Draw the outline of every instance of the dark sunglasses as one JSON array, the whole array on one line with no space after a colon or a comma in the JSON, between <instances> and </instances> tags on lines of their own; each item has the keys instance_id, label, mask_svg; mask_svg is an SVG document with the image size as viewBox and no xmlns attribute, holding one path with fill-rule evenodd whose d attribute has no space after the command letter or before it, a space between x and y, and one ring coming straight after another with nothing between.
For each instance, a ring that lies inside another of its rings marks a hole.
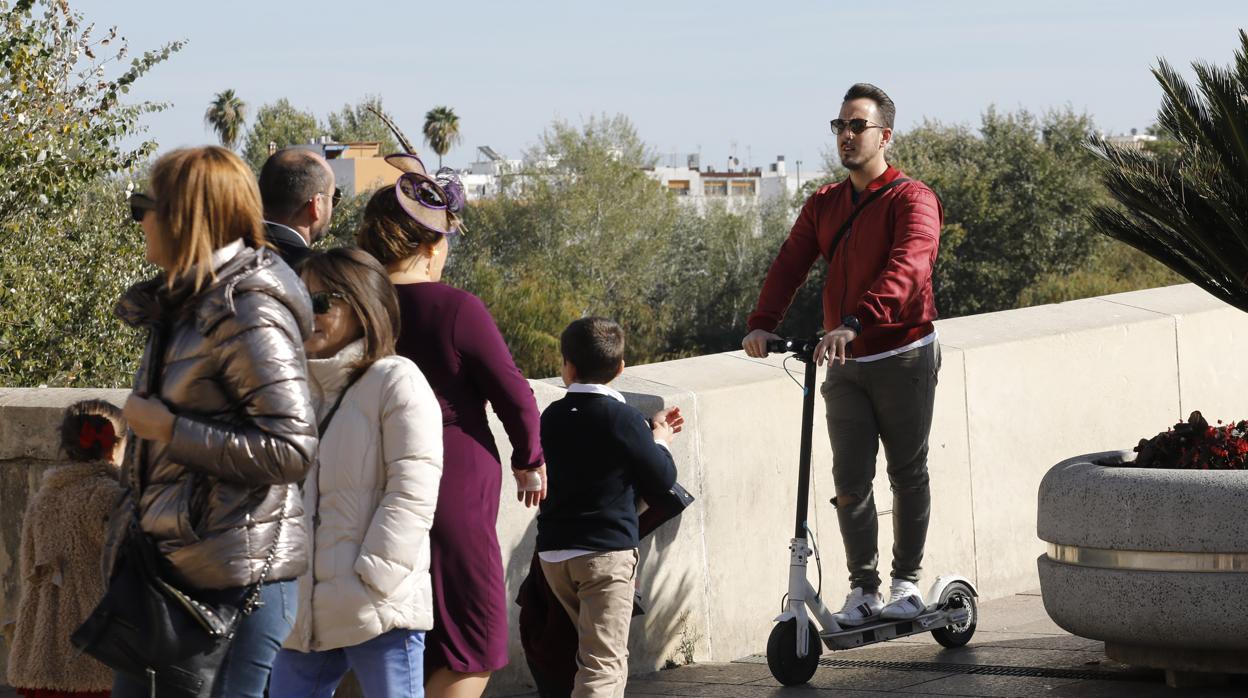
<instances>
[{"instance_id":1,"label":"dark sunglasses","mask_svg":"<svg viewBox=\"0 0 1248 698\"><path fill-rule=\"evenodd\" d=\"M403 173L396 183L396 191L398 195L417 202L426 208L442 210L447 208L446 197L436 183L415 173Z\"/></svg>"},{"instance_id":2,"label":"dark sunglasses","mask_svg":"<svg viewBox=\"0 0 1248 698\"><path fill-rule=\"evenodd\" d=\"M128 199L132 220L137 223L141 223L148 211L153 211L157 208L157 203L155 199L144 193L140 192L132 192Z\"/></svg>"},{"instance_id":3,"label":"dark sunglasses","mask_svg":"<svg viewBox=\"0 0 1248 698\"><path fill-rule=\"evenodd\" d=\"M312 308L314 313L318 315L326 314L331 310L332 299L345 300L345 295L339 292L333 291L323 291L311 294Z\"/></svg>"},{"instance_id":4,"label":"dark sunglasses","mask_svg":"<svg viewBox=\"0 0 1248 698\"><path fill-rule=\"evenodd\" d=\"M332 193L331 200L332 205L337 207L343 196L343 192L339 187L335 187Z\"/></svg>"},{"instance_id":5,"label":"dark sunglasses","mask_svg":"<svg viewBox=\"0 0 1248 698\"><path fill-rule=\"evenodd\" d=\"M876 124L871 124L868 120L860 118L846 120L838 118L830 121L831 128L834 134L839 135L848 128L850 132L856 135L862 134L866 130L870 128L885 128L884 126Z\"/></svg>"}]
</instances>

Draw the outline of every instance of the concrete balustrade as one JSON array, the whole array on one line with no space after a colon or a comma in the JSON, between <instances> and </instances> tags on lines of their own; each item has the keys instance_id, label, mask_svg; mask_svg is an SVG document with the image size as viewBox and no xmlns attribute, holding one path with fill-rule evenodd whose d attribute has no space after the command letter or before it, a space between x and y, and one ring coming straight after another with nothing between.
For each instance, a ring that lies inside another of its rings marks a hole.
<instances>
[{"instance_id":1,"label":"concrete balustrade","mask_svg":"<svg viewBox=\"0 0 1248 698\"><path fill-rule=\"evenodd\" d=\"M1001 597L1038 587L1035 559L1046 549L1036 534L1037 487L1051 465L1075 454L1123 449L1169 426L1195 408L1212 420L1248 416L1248 369L1240 360L1248 346L1248 316L1187 285L942 321L938 323L943 355L931 442L932 518L922 589L940 573L959 573L974 581L984 599ZM786 586L797 477L801 365L790 359L787 374L780 356L758 361L733 352L628 368L614 385L645 413L676 404L686 416L686 427L673 446L682 482L699 499L690 510L643 543L640 577L648 614L635 620L631 639L633 671L649 671L671 660L725 661L762 651ZM16 601L18 528L21 510L43 467L53 458L58 409L95 391L0 389L0 619L11 619ZM824 596L836 607L847 590L844 558L830 498L834 494L822 402L817 400L810 524L821 548ZM511 598L530 565L535 531L534 512L516 503L513 482L506 478L498 526ZM512 610L512 664L492 682L491 692L501 696L529 687ZM876 488L882 543L881 570L888 572L891 500L881 452ZM542 408L563 394L555 380L531 382ZM495 425L505 463L509 452L501 427ZM126 393L114 391L105 396L120 401Z\"/></svg>"}]
</instances>

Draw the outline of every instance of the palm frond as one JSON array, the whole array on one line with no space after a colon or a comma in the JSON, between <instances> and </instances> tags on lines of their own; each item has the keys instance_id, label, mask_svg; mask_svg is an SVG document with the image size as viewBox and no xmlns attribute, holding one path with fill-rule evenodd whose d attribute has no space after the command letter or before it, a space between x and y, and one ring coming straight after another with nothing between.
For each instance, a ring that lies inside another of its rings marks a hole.
<instances>
[{"instance_id":1,"label":"palm frond","mask_svg":"<svg viewBox=\"0 0 1248 698\"><path fill-rule=\"evenodd\" d=\"M1248 32L1240 31L1242 48L1232 69L1199 63L1193 65L1197 82L1190 83L1162 58L1152 71L1164 93L1157 120L1161 130L1179 145L1179 155L1171 162L1151 153L1117 146L1095 137L1086 144L1100 163L1102 180L1115 204L1094 206L1090 220L1099 231L1140 250L1232 306L1248 311Z\"/></svg>"},{"instance_id":2,"label":"palm frond","mask_svg":"<svg viewBox=\"0 0 1248 698\"><path fill-rule=\"evenodd\" d=\"M1248 93L1231 70L1204 64L1195 64L1194 69L1200 83L1202 92L1208 101L1208 114L1210 125L1221 137L1210 140L1209 146L1221 155L1229 171L1243 173L1248 162L1248 119L1243 118L1248 111Z\"/></svg>"}]
</instances>

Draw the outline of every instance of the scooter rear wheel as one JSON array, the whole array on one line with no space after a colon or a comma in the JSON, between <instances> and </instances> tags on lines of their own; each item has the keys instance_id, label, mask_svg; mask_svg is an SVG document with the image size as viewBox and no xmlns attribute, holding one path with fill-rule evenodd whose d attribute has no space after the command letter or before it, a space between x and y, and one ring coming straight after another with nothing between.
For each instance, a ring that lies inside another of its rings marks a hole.
<instances>
[{"instance_id":1,"label":"scooter rear wheel","mask_svg":"<svg viewBox=\"0 0 1248 698\"><path fill-rule=\"evenodd\" d=\"M949 625L932 631L933 636L939 644L947 648L954 648L961 647L967 644L976 630L978 615L977 604L974 591L966 584L961 582L953 582L941 593L940 607L964 608L968 611L968 619L962 623Z\"/></svg>"},{"instance_id":2,"label":"scooter rear wheel","mask_svg":"<svg viewBox=\"0 0 1248 698\"><path fill-rule=\"evenodd\" d=\"M792 618L775 625L769 637L766 654L768 666L774 678L783 685L788 686L804 684L812 677L818 665L822 647L817 628L813 622L809 622L807 656L798 658L797 653L797 620Z\"/></svg>"}]
</instances>

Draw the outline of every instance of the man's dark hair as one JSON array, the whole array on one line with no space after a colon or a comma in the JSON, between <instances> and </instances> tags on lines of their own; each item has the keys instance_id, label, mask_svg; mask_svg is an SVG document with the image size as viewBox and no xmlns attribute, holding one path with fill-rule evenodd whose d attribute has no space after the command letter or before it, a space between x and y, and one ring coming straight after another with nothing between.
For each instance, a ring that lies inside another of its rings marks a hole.
<instances>
[{"instance_id":1,"label":"man's dark hair","mask_svg":"<svg viewBox=\"0 0 1248 698\"><path fill-rule=\"evenodd\" d=\"M889 96L880 88L868 83L857 83L849 88L843 99L843 102L859 99L869 99L875 102L878 108L882 125L890 129L894 128L895 114L895 105Z\"/></svg>"},{"instance_id":2,"label":"man's dark hair","mask_svg":"<svg viewBox=\"0 0 1248 698\"><path fill-rule=\"evenodd\" d=\"M259 176L259 185L265 216L280 222L288 219L317 194L330 194L330 174L323 158L312 151L304 148L285 148L271 155L263 166Z\"/></svg>"},{"instance_id":3,"label":"man's dark hair","mask_svg":"<svg viewBox=\"0 0 1248 698\"><path fill-rule=\"evenodd\" d=\"M625 341L624 331L617 323L606 318L590 316L573 321L563 332L560 339L562 357L576 368L578 382L606 384L615 378L624 355Z\"/></svg>"}]
</instances>

